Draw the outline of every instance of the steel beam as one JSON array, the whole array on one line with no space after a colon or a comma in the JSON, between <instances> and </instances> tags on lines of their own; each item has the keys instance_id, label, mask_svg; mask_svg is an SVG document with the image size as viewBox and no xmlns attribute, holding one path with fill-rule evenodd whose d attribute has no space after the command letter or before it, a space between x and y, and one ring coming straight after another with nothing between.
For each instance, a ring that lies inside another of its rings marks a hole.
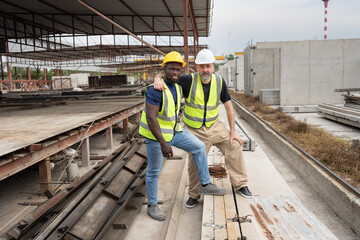
<instances>
[{"instance_id":1,"label":"steel beam","mask_svg":"<svg viewBox=\"0 0 360 240\"><path fill-rule=\"evenodd\" d=\"M183 0L183 8L184 18L183 16L184 22L184 43L185 61L186 62L185 69L185 74L189 74L189 62L188 39L188 9L187 4L188 6L188 0Z\"/></svg>"},{"instance_id":2,"label":"steel beam","mask_svg":"<svg viewBox=\"0 0 360 240\"><path fill-rule=\"evenodd\" d=\"M136 12L127 4L122 0L118 0L126 7L137 17L151 30L153 31L151 32L155 32L154 28L152 27Z\"/></svg>"},{"instance_id":3,"label":"steel beam","mask_svg":"<svg viewBox=\"0 0 360 240\"><path fill-rule=\"evenodd\" d=\"M138 40L146 45L155 51L161 54L161 55L165 55L165 53L156 48L152 45L138 37L138 36L131 32L127 29L126 28L121 26L115 22L98 11L82 1L83 0L77 0L80 4L84 6L98 15L107 21L111 23L123 31L127 33Z\"/></svg>"},{"instance_id":4,"label":"steel beam","mask_svg":"<svg viewBox=\"0 0 360 240\"><path fill-rule=\"evenodd\" d=\"M184 35L179 26L177 22L176 23L176 19L175 17L171 11L168 5L165 0L162 0L162 1L164 4L169 13L173 20L173 22L177 27L182 36L184 36Z\"/></svg>"}]
</instances>

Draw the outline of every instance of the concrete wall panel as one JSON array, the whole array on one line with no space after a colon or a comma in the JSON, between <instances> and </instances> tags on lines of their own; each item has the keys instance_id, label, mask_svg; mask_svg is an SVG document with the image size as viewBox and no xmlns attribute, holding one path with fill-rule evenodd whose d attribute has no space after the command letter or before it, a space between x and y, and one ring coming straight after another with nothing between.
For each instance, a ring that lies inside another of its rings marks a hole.
<instances>
[{"instance_id":1,"label":"concrete wall panel","mask_svg":"<svg viewBox=\"0 0 360 240\"><path fill-rule=\"evenodd\" d=\"M341 88L360 88L360 39L346 39L348 40L344 40L344 61L343 76L343 80Z\"/></svg>"},{"instance_id":2,"label":"concrete wall panel","mask_svg":"<svg viewBox=\"0 0 360 240\"><path fill-rule=\"evenodd\" d=\"M308 104L310 96L309 86L310 88L309 77L309 56L310 46L309 41L297 41L293 42L281 42L281 67L280 98L280 105L301 104Z\"/></svg>"},{"instance_id":3,"label":"concrete wall panel","mask_svg":"<svg viewBox=\"0 0 360 240\"><path fill-rule=\"evenodd\" d=\"M326 102L329 103L340 103L344 100L340 93L335 93L333 89L341 88L342 84L343 60L343 40L323 40L319 41L310 41L310 60L309 64L310 72L310 96L309 100L304 104L317 104Z\"/></svg>"},{"instance_id":4,"label":"concrete wall panel","mask_svg":"<svg viewBox=\"0 0 360 240\"><path fill-rule=\"evenodd\" d=\"M234 84L235 82L234 87L237 91L244 91L244 55L238 55L236 59L235 69L236 69L235 73L235 77L236 81L235 80Z\"/></svg>"}]
</instances>

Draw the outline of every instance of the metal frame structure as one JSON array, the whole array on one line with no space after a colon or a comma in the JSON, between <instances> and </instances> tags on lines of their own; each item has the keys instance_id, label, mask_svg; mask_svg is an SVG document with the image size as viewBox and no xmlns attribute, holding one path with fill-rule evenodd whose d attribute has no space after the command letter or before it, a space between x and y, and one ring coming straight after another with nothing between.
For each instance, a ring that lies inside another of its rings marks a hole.
<instances>
[{"instance_id":1,"label":"metal frame structure","mask_svg":"<svg viewBox=\"0 0 360 240\"><path fill-rule=\"evenodd\" d=\"M18 51L23 52L23 46L30 46L34 52L38 50L61 50L65 48L76 48L76 37L82 35L86 36L93 35L130 35L160 54L164 53L142 39L137 35L164 36L183 36L186 43L188 36L194 36L195 54L199 41L199 37L208 37L211 13L211 0L194 1L190 0L177 1L173 0L139 0L135 1L123 0L111 0L104 2L92 0L83 1L79 0L48 1L40 0L33 2L21 0L0 0L0 49L0 53L8 53L13 51L9 47L9 43L15 43L19 47ZM70 42L61 41L64 37L73 38ZM87 39L86 47L90 46Z\"/></svg>"},{"instance_id":2,"label":"metal frame structure","mask_svg":"<svg viewBox=\"0 0 360 240\"><path fill-rule=\"evenodd\" d=\"M207 47L199 45L199 38L208 37L212 14L213 0L135 0L109 0L105 1L87 0L39 0L35 1L21 0L0 0L0 51L1 73L0 85L2 91L5 84L10 88L15 84L26 82L29 88L43 84L48 84L46 68L64 69L67 67L83 65L117 69L130 72L149 71L154 71L160 66L159 59L167 52L174 50L184 53L185 61L189 63L189 54L195 56L200 49ZM80 141L83 130L79 130L76 134L64 132L55 143L45 147L36 143L28 147L32 151L25 155L17 155L17 152L12 152L7 162L2 161L0 167L0 180L24 169L36 163L40 163L43 168L43 176L46 180L49 167L44 160L52 154L61 150L65 147ZM127 113L120 113L101 120L95 119L100 122L85 134L90 135L103 129L111 127L111 125L128 117ZM27 66L28 79L12 79L11 64L15 66ZM44 81L40 82L38 73L38 79L32 80L30 74L29 66L39 69L44 67ZM132 115L142 110L140 105L129 110ZM158 42L164 37L169 37L168 43L162 44ZM193 37L193 45L189 46L188 37ZM178 44L172 44L178 38L184 39ZM7 80L4 75L3 67L7 67ZM185 74L190 71L187 63ZM126 41L118 41L125 36ZM133 61L145 58L146 61ZM154 38L151 42L145 38Z\"/></svg>"},{"instance_id":3,"label":"metal frame structure","mask_svg":"<svg viewBox=\"0 0 360 240\"><path fill-rule=\"evenodd\" d=\"M198 1L188 0L179 1L173 0L111 0L104 2L92 0L64 0L60 2L53 0L26 1L22 0L0 0L0 55L6 56L7 81L12 81L11 64L28 66L58 68L62 69L77 66L98 66L115 64L119 65L140 57L150 56L149 61L156 55L156 59L173 49L184 54L185 60L188 64L189 54L195 55L201 49L207 46L199 46L199 37L207 37L209 33L209 27L211 22L212 0L202 0ZM172 38L183 37L183 42L179 45L171 45ZM133 72L141 69L145 71L156 69L152 66L143 66L136 69L127 69ZM169 36L169 42L163 46L157 42L163 36ZM5 80L3 69L3 60L1 56L1 80ZM193 47L188 47L188 37L193 37ZM118 41L119 36L126 37L127 44L122 41ZM145 41L144 37L154 37L154 41ZM2 88L6 84L12 85L12 82L1 82ZM93 37L97 39L94 44L89 43ZM184 72L189 73L189 63ZM129 42L135 40L137 45Z\"/></svg>"}]
</instances>

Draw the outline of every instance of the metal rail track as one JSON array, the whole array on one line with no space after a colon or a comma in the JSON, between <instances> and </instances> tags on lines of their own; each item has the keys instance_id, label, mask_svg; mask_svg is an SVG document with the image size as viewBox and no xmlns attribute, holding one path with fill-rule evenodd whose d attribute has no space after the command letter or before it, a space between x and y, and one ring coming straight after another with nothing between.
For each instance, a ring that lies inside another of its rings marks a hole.
<instances>
[{"instance_id":1,"label":"metal rail track","mask_svg":"<svg viewBox=\"0 0 360 240\"><path fill-rule=\"evenodd\" d=\"M236 99L232 98L233 102L243 109L247 109L245 110L259 121L271 129L278 135L283 139L289 143L298 150L310 159L318 166L324 170L327 173L334 179L357 196L358 197L360 197L360 191L345 180L342 178L337 174L307 152L302 148L295 143L280 132L272 126L266 122L250 110L245 106L236 100Z\"/></svg>"},{"instance_id":2,"label":"metal rail track","mask_svg":"<svg viewBox=\"0 0 360 240\"><path fill-rule=\"evenodd\" d=\"M54 196L27 216L0 238L8 240L17 239L34 239L38 240L51 239L100 239L133 196L138 188L145 181L146 167L146 148L143 140L136 140L131 143L126 143L92 169L82 177Z\"/></svg>"}]
</instances>

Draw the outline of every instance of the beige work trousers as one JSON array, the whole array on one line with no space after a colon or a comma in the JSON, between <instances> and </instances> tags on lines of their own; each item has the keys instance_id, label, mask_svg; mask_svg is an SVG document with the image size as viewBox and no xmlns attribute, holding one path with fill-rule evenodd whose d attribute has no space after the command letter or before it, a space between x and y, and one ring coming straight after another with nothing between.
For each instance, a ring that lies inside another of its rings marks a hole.
<instances>
[{"instance_id":1,"label":"beige work trousers","mask_svg":"<svg viewBox=\"0 0 360 240\"><path fill-rule=\"evenodd\" d=\"M232 144L230 144L230 132L227 128L225 123L218 120L210 127L203 126L198 129L189 127L185 124L185 128L199 138L203 142L205 143L206 147L207 155L210 149L213 145L217 147L222 153L225 157L225 162L226 168L229 173L230 177L230 181L233 187L237 190L244 186L247 186L247 177L245 165L243 157L242 148L237 140L233 140ZM199 182L197 174L197 169L193 159L192 154L188 154L189 161L188 162L189 186L188 192L190 197L194 199L199 199L200 195L198 194L199 186Z\"/></svg>"}]
</instances>

